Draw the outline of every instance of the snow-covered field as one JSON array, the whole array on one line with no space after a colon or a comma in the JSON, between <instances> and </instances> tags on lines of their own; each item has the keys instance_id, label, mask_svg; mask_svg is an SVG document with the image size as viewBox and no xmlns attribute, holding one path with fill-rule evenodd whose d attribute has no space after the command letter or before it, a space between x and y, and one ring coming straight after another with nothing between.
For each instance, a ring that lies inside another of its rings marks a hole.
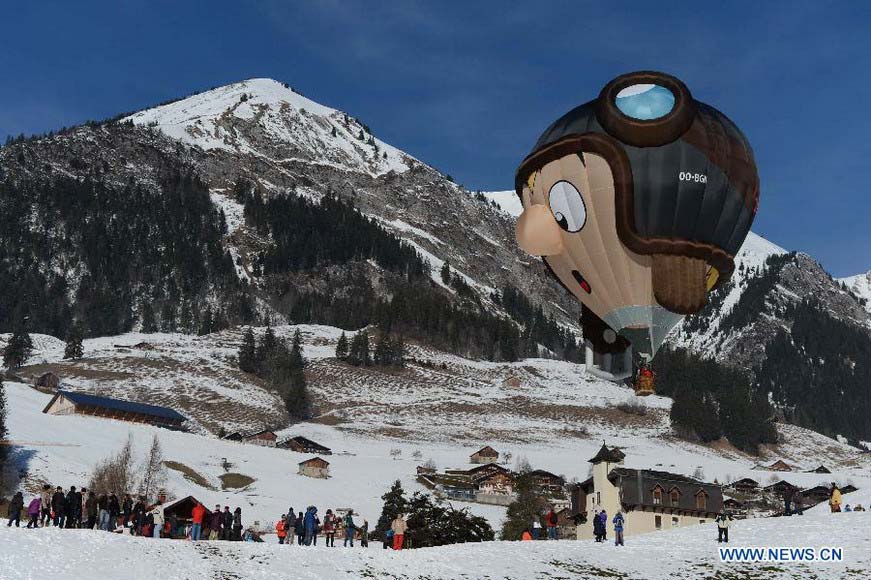
<instances>
[{"instance_id":1,"label":"snow-covered field","mask_svg":"<svg viewBox=\"0 0 871 580\"><path fill-rule=\"evenodd\" d=\"M714 524L686 527L629 538L624 547L585 541L533 542L490 542L395 552L374 547L367 549L283 546L272 543L193 542L145 539L93 531L44 529L33 530L0 528L0 575L5 580L21 580L47 577L81 580L97 577L109 580L276 579L356 579L451 580L458 579L527 580L532 578L575 579L608 578L651 580L680 578L757 579L786 578L867 578L871 572L871 513L832 514L813 512L801 517L747 520L732 524L729 547L842 547L842 562L775 562L733 563L720 561Z\"/></svg>"}]
</instances>

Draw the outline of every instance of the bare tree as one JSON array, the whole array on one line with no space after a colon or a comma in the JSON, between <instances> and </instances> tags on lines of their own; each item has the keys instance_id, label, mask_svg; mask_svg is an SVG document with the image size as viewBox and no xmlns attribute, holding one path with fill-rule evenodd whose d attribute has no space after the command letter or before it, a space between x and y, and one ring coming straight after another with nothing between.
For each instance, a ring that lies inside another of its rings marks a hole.
<instances>
[{"instance_id":1,"label":"bare tree","mask_svg":"<svg viewBox=\"0 0 871 580\"><path fill-rule=\"evenodd\" d=\"M148 499L152 498L157 492L166 482L166 472L163 463L163 458L162 449L157 434L155 434L152 441L148 454L143 463L141 468L142 478L139 488L140 495Z\"/></svg>"},{"instance_id":2,"label":"bare tree","mask_svg":"<svg viewBox=\"0 0 871 580\"><path fill-rule=\"evenodd\" d=\"M129 492L134 486L135 478L133 466L133 445L132 436L128 435L128 439L118 452L102 460L95 468L89 483L89 488L100 493L114 493L120 497Z\"/></svg>"}]
</instances>

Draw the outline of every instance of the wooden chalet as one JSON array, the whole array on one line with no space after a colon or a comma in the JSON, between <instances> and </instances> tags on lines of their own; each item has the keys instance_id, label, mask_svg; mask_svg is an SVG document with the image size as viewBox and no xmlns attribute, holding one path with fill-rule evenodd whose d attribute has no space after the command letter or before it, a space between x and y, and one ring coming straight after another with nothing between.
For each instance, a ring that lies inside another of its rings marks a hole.
<instances>
[{"instance_id":1,"label":"wooden chalet","mask_svg":"<svg viewBox=\"0 0 871 580\"><path fill-rule=\"evenodd\" d=\"M188 537L190 528L193 523L192 513L195 506L201 502L193 496L188 496L165 506L163 511L166 522L174 522L174 527L170 530L171 538L182 539ZM210 510L207 509L207 515Z\"/></svg>"},{"instance_id":2,"label":"wooden chalet","mask_svg":"<svg viewBox=\"0 0 871 580\"><path fill-rule=\"evenodd\" d=\"M477 485L471 481L469 477L461 475L432 473L433 474L420 474L417 478L418 482L426 488L434 491L436 495L464 501L476 501Z\"/></svg>"},{"instance_id":3,"label":"wooden chalet","mask_svg":"<svg viewBox=\"0 0 871 580\"><path fill-rule=\"evenodd\" d=\"M551 495L564 495L565 480L561 477L547 471L538 469L530 472L533 484L538 491L544 493Z\"/></svg>"},{"instance_id":4,"label":"wooden chalet","mask_svg":"<svg viewBox=\"0 0 871 580\"><path fill-rule=\"evenodd\" d=\"M416 467L416 474L421 475L434 474L438 472L436 468L420 465Z\"/></svg>"},{"instance_id":5,"label":"wooden chalet","mask_svg":"<svg viewBox=\"0 0 871 580\"><path fill-rule=\"evenodd\" d=\"M303 436L296 436L282 442L279 447L289 449L295 452L322 455L331 455L331 449Z\"/></svg>"},{"instance_id":6,"label":"wooden chalet","mask_svg":"<svg viewBox=\"0 0 871 580\"><path fill-rule=\"evenodd\" d=\"M245 443L268 447L276 447L277 437L276 433L270 430L263 430L253 433L243 435L241 441Z\"/></svg>"},{"instance_id":7,"label":"wooden chalet","mask_svg":"<svg viewBox=\"0 0 871 580\"><path fill-rule=\"evenodd\" d=\"M241 432L233 432L224 436L223 439L224 440L240 442L242 441L244 436Z\"/></svg>"},{"instance_id":8,"label":"wooden chalet","mask_svg":"<svg viewBox=\"0 0 871 580\"><path fill-rule=\"evenodd\" d=\"M319 457L315 457L304 461L298 464L299 468L298 474L303 475L308 477L325 479L329 477L329 462Z\"/></svg>"},{"instance_id":9,"label":"wooden chalet","mask_svg":"<svg viewBox=\"0 0 871 580\"><path fill-rule=\"evenodd\" d=\"M186 418L175 410L164 407L62 390L58 390L43 410L43 414L64 415L75 414L102 417L136 423L143 423L175 430L183 430L183 424Z\"/></svg>"},{"instance_id":10,"label":"wooden chalet","mask_svg":"<svg viewBox=\"0 0 871 580\"><path fill-rule=\"evenodd\" d=\"M771 471L788 472L793 471L793 467L781 460L777 460L769 466L763 468Z\"/></svg>"},{"instance_id":11,"label":"wooden chalet","mask_svg":"<svg viewBox=\"0 0 871 580\"><path fill-rule=\"evenodd\" d=\"M495 449L488 445L477 451L470 456L470 462L473 464L485 464L498 462L499 454Z\"/></svg>"},{"instance_id":12,"label":"wooden chalet","mask_svg":"<svg viewBox=\"0 0 871 580\"><path fill-rule=\"evenodd\" d=\"M747 494L756 493L759 487L759 482L751 478L742 478L731 483L727 487L737 492Z\"/></svg>"},{"instance_id":13,"label":"wooden chalet","mask_svg":"<svg viewBox=\"0 0 871 580\"><path fill-rule=\"evenodd\" d=\"M723 507L728 511L733 512L742 511L744 508L744 504L736 499L734 498L726 498L723 502Z\"/></svg>"},{"instance_id":14,"label":"wooden chalet","mask_svg":"<svg viewBox=\"0 0 871 580\"><path fill-rule=\"evenodd\" d=\"M854 486L855 485L849 484L840 488L842 494L846 494L854 492L858 490L859 489Z\"/></svg>"},{"instance_id":15,"label":"wooden chalet","mask_svg":"<svg viewBox=\"0 0 871 580\"><path fill-rule=\"evenodd\" d=\"M807 473L830 474L831 472L828 468L821 464L817 467L813 469L806 471L806 473Z\"/></svg>"},{"instance_id":16,"label":"wooden chalet","mask_svg":"<svg viewBox=\"0 0 871 580\"><path fill-rule=\"evenodd\" d=\"M479 493L487 495L498 495L509 496L514 494L514 478L509 474L502 472L493 472L475 481Z\"/></svg>"},{"instance_id":17,"label":"wooden chalet","mask_svg":"<svg viewBox=\"0 0 871 580\"><path fill-rule=\"evenodd\" d=\"M793 493L800 488L784 480L779 481L774 483L763 488L767 492L774 493L778 495L783 496L788 493Z\"/></svg>"}]
</instances>

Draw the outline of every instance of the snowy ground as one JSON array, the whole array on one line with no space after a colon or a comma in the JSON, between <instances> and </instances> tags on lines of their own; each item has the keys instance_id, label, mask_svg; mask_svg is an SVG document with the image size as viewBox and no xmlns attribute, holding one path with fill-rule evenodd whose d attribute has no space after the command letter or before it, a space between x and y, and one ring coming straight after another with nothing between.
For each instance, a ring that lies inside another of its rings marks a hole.
<instances>
[{"instance_id":1,"label":"snowy ground","mask_svg":"<svg viewBox=\"0 0 871 580\"><path fill-rule=\"evenodd\" d=\"M48 577L82 580L97 576L111 580L186 580L204 578L219 580L314 579L361 579L445 580L462 579L525 580L533 578L574 579L609 578L650 580L682 578L755 579L786 578L867 578L871 572L871 513L834 514L813 512L801 517L747 520L732 524L730 547L842 547L842 562L787 562L721 563L714 524L674 529L627 539L625 548L585 541L535 542L493 542L394 552L373 547L366 549L282 546L271 543L259 544L155 540L91 531L9 529L0 525L0 574L4 580L19 580Z\"/></svg>"}]
</instances>

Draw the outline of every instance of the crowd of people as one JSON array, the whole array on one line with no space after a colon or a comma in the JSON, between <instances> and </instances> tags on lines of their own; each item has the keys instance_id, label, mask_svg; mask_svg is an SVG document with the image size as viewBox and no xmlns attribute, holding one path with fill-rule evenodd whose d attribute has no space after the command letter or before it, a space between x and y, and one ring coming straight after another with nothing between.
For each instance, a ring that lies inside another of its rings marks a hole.
<instances>
[{"instance_id":1,"label":"crowd of people","mask_svg":"<svg viewBox=\"0 0 871 580\"><path fill-rule=\"evenodd\" d=\"M306 546L317 545L319 535L323 536L324 545L334 548L336 535L343 538L343 547L354 547L354 540L359 537L360 547L368 547L369 541L369 522L365 518L359 526L354 520L352 511L347 511L343 517L331 509L326 510L322 520L318 513L318 509L314 506L309 506L305 512L297 512L291 507L286 514L279 517L275 525L275 530L281 544L293 544L295 536L297 546Z\"/></svg>"}]
</instances>

